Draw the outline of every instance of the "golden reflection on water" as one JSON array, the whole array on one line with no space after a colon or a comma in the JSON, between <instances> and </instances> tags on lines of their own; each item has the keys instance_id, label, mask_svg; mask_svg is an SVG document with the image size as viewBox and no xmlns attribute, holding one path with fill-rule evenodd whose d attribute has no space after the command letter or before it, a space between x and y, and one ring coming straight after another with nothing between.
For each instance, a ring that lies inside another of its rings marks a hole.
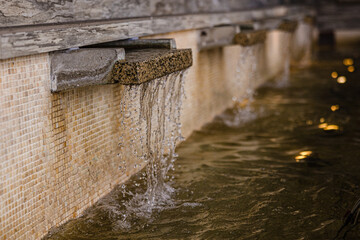
<instances>
[{"instance_id":1,"label":"golden reflection on water","mask_svg":"<svg viewBox=\"0 0 360 240\"><path fill-rule=\"evenodd\" d=\"M336 78L338 77L338 73L334 71L334 72L331 73L331 77L335 79Z\"/></svg>"},{"instance_id":2,"label":"golden reflection on water","mask_svg":"<svg viewBox=\"0 0 360 240\"><path fill-rule=\"evenodd\" d=\"M313 152L308 150L306 151L301 151L298 156L295 157L296 162L300 162L302 160L307 158L311 155L312 155Z\"/></svg>"},{"instance_id":3,"label":"golden reflection on water","mask_svg":"<svg viewBox=\"0 0 360 240\"><path fill-rule=\"evenodd\" d=\"M302 160L308 157L306 156L298 155L300 156L296 156L295 158L296 162L300 162L300 160Z\"/></svg>"},{"instance_id":4,"label":"golden reflection on water","mask_svg":"<svg viewBox=\"0 0 360 240\"><path fill-rule=\"evenodd\" d=\"M337 78L337 82L340 84L344 84L346 81L346 77L345 76L341 76Z\"/></svg>"},{"instance_id":5,"label":"golden reflection on water","mask_svg":"<svg viewBox=\"0 0 360 240\"><path fill-rule=\"evenodd\" d=\"M354 61L353 63L353 59L349 58L345 58L343 61L343 63L346 67L347 66L353 65Z\"/></svg>"},{"instance_id":6,"label":"golden reflection on water","mask_svg":"<svg viewBox=\"0 0 360 240\"><path fill-rule=\"evenodd\" d=\"M323 129L327 127L329 125L326 123L321 123L323 124L319 124L318 127L319 128Z\"/></svg>"},{"instance_id":7,"label":"golden reflection on water","mask_svg":"<svg viewBox=\"0 0 360 240\"><path fill-rule=\"evenodd\" d=\"M324 129L324 131L335 131L339 130L339 126L337 125L327 125Z\"/></svg>"},{"instance_id":8,"label":"golden reflection on water","mask_svg":"<svg viewBox=\"0 0 360 240\"><path fill-rule=\"evenodd\" d=\"M299 155L304 156L309 156L314 152L310 151L303 151L299 153L301 154Z\"/></svg>"},{"instance_id":9,"label":"golden reflection on water","mask_svg":"<svg viewBox=\"0 0 360 240\"><path fill-rule=\"evenodd\" d=\"M355 71L355 67L353 66L349 66L347 69L348 71L352 73L353 72Z\"/></svg>"},{"instance_id":10,"label":"golden reflection on water","mask_svg":"<svg viewBox=\"0 0 360 240\"><path fill-rule=\"evenodd\" d=\"M334 111L332 112L339 110L339 105L332 105L331 107L331 111Z\"/></svg>"}]
</instances>

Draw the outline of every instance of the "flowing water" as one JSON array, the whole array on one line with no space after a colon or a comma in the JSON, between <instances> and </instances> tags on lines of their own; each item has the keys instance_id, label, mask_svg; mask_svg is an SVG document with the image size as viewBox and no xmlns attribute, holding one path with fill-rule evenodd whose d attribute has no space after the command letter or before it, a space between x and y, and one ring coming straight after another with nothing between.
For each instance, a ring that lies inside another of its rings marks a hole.
<instances>
[{"instance_id":1,"label":"flowing water","mask_svg":"<svg viewBox=\"0 0 360 240\"><path fill-rule=\"evenodd\" d=\"M152 208L148 215L148 201L139 201L133 206L134 199L149 191L147 185L137 188L134 184L145 180L141 176L148 173L146 169L132 178L126 185L126 191L120 186L89 210L81 217L66 224L49 235L47 239L228 239L334 239L343 222L343 217L360 196L360 73L360 58L353 56L355 71L349 72L342 59L350 56L339 53L327 53L320 56L311 67L291 72L289 82L280 89L278 83L270 83L258 90L252 103L244 107L240 105L223 113L201 130L196 132L177 148L177 154L171 152L171 161L174 165L166 170L163 180L169 190L159 189L150 190L158 193L145 195L166 200ZM360 226L354 226L346 235L346 239L360 239ZM142 114L149 111L141 109Z\"/></svg>"}]
</instances>

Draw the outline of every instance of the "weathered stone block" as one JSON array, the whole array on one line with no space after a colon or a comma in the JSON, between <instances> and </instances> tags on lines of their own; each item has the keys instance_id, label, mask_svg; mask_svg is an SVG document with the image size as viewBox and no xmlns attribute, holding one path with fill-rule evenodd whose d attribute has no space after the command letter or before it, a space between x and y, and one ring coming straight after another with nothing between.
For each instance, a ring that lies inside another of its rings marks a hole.
<instances>
[{"instance_id":1,"label":"weathered stone block","mask_svg":"<svg viewBox=\"0 0 360 240\"><path fill-rule=\"evenodd\" d=\"M243 46L249 46L264 42L266 38L266 31L264 30L260 30L254 31L248 30L250 31L244 31L239 33L235 35L234 39L234 43Z\"/></svg>"},{"instance_id":2,"label":"weathered stone block","mask_svg":"<svg viewBox=\"0 0 360 240\"><path fill-rule=\"evenodd\" d=\"M192 56L191 49L172 50L162 49L144 49L140 50L126 51L126 61L117 61L114 66L112 80L114 82L118 82L122 84L140 84L169 74L178 71L188 68L192 65Z\"/></svg>"}]
</instances>

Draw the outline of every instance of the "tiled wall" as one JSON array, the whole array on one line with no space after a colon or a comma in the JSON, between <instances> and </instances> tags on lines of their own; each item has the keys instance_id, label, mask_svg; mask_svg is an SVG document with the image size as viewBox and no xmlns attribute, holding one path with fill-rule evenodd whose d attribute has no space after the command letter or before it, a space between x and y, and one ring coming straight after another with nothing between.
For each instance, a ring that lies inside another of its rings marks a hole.
<instances>
[{"instance_id":1,"label":"tiled wall","mask_svg":"<svg viewBox=\"0 0 360 240\"><path fill-rule=\"evenodd\" d=\"M124 88L120 85L110 85L82 88L61 93L51 94L50 89L48 54L25 57L0 61L0 200L0 239L38 239L46 233L51 227L62 223L77 216L102 196L110 191L114 185L124 180L139 169L129 168L125 171L119 171L119 164L116 159L120 134L119 121L122 117L120 111L120 103ZM136 134L132 132L124 135ZM131 160L126 164L131 165Z\"/></svg>"},{"instance_id":2,"label":"tiled wall","mask_svg":"<svg viewBox=\"0 0 360 240\"><path fill-rule=\"evenodd\" d=\"M47 229L44 223L44 213L48 202L47 189L48 185L46 176L50 173L47 170L48 152L45 144L47 140L48 122L47 116L50 111L48 99L50 95L46 86L49 76L48 58L46 54L0 61L0 167L0 239L27 239L31 236L38 237Z\"/></svg>"},{"instance_id":3,"label":"tiled wall","mask_svg":"<svg viewBox=\"0 0 360 240\"><path fill-rule=\"evenodd\" d=\"M130 168L120 170L117 158L119 151L119 136L123 134L130 139L134 133L140 135L145 133L124 132L120 126L122 97L124 93L124 87L120 85L109 85L81 88L54 94L50 94L49 59L47 54L43 54L0 61L0 239L39 239L51 228L79 215L86 208L112 189L114 185L126 179L140 169ZM198 129L226 108L232 105L234 96L241 98L247 88L254 88L282 71L285 65L285 49L282 44L291 39L290 34L277 31L269 33L266 43L251 47L232 46L199 52L197 48L197 31L185 31L155 37L174 37L179 48L193 48L194 66L189 70L185 82L185 96L181 117L183 136L189 136L194 129ZM127 165L131 165L131 159L127 159Z\"/></svg>"}]
</instances>

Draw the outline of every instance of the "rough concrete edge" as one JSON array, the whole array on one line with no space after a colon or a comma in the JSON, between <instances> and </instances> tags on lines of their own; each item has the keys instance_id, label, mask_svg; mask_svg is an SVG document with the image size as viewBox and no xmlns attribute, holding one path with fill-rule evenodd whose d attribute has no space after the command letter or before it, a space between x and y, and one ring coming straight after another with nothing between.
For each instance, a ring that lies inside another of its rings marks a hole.
<instances>
[{"instance_id":1,"label":"rough concrete edge","mask_svg":"<svg viewBox=\"0 0 360 240\"><path fill-rule=\"evenodd\" d=\"M266 39L267 31L265 30L248 30L238 33L234 36L233 43L236 44L243 46L251 46L260 43L264 43Z\"/></svg>"},{"instance_id":2,"label":"rough concrete edge","mask_svg":"<svg viewBox=\"0 0 360 240\"><path fill-rule=\"evenodd\" d=\"M82 49L54 52L50 54L50 70L51 92L57 92L64 91L76 88L96 85L100 85L112 83L111 73L114 63L125 59L125 52L123 48L104 49L98 48L88 49L84 48ZM109 52L109 58L103 60L108 62L105 66L102 61L100 62L96 60L99 50L105 52ZM85 69L81 67L83 63L79 59L79 54L83 55L81 60L89 61L93 60L95 66Z\"/></svg>"},{"instance_id":3,"label":"rough concrete edge","mask_svg":"<svg viewBox=\"0 0 360 240\"><path fill-rule=\"evenodd\" d=\"M179 49L166 52L160 56L157 55L148 59L141 61L130 62L122 61L117 61L113 69L113 81L125 85L129 85L134 84L138 85L154 79L159 78L177 71L183 70L192 66L193 61L192 58L192 49Z\"/></svg>"}]
</instances>

